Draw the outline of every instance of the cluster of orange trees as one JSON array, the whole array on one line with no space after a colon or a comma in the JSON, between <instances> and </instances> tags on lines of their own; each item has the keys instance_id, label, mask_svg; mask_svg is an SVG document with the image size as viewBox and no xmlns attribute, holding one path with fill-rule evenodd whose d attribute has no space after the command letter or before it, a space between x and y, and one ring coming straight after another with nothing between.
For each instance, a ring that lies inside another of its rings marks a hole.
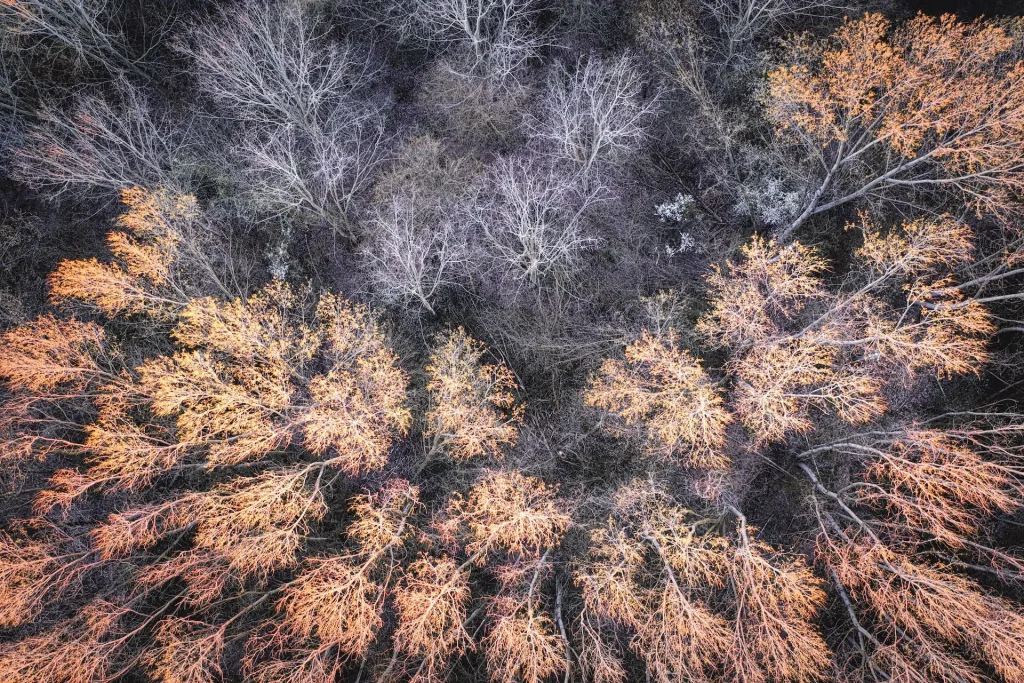
<instances>
[{"instance_id":1,"label":"cluster of orange trees","mask_svg":"<svg viewBox=\"0 0 1024 683\"><path fill-rule=\"evenodd\" d=\"M684 682L943 681L1024 683L1024 610L1015 599L1024 560L1000 542L995 523L1024 507L1024 417L1004 403L951 412L922 412L913 397L983 373L1006 321L1000 312L1024 296L1011 289L1024 261L1024 235L1008 228L997 243L947 212L887 222L862 211L845 234L857 247L844 263L790 237L812 214L877 193L953 187L975 210L1011 213L1024 172L1024 65L1007 63L1013 36L998 25L917 18L894 32L878 16L846 22L829 41L794 41L791 62L769 73L768 109L782 139L824 162L825 175L794 223L776 237L754 236L705 276L702 311L691 326L661 317L588 372L579 403L591 428L578 441L600 441L629 465L556 478L516 467L512 454L537 415L514 372L460 326L429 339L423 353L405 350L381 314L332 293L278 280L248 292L231 281L207 244L198 201L158 189L127 189L106 260L64 260L48 280L53 310L0 336L0 376L6 385L0 417L0 480L14 489L41 466L52 471L27 508L0 531L0 630L0 682L94 683L117 680L205 683L236 677L261 683L452 680L466 666L495 681ZM748 519L745 476L761 461L783 474L797 532L766 534Z\"/></svg>"}]
</instances>

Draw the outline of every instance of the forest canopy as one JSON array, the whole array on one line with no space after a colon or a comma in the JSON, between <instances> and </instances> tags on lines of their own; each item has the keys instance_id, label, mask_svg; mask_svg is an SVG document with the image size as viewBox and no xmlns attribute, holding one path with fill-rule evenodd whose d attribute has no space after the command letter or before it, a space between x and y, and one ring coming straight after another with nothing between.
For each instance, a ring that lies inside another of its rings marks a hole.
<instances>
[{"instance_id":1,"label":"forest canopy","mask_svg":"<svg viewBox=\"0 0 1024 683\"><path fill-rule=\"evenodd\" d=\"M966 0L938 13L898 0L0 0L0 683L427 683L492 681L504 683L1024 683L1024 123L1024 17L977 14Z\"/></svg>"}]
</instances>

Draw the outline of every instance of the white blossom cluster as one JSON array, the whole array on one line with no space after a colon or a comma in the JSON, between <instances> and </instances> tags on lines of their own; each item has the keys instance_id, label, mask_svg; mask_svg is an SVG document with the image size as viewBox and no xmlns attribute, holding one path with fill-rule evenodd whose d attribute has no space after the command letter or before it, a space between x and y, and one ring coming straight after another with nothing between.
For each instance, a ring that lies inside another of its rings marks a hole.
<instances>
[{"instance_id":1,"label":"white blossom cluster","mask_svg":"<svg viewBox=\"0 0 1024 683\"><path fill-rule=\"evenodd\" d=\"M656 212L661 222L666 222L679 223L687 217L696 201L692 195L677 194L675 199L661 204L656 207Z\"/></svg>"},{"instance_id":2,"label":"white blossom cluster","mask_svg":"<svg viewBox=\"0 0 1024 683\"><path fill-rule=\"evenodd\" d=\"M798 192L787 191L783 180L777 177L766 177L759 183L749 190L733 207L733 212L740 215L745 214L752 214L771 227L789 223L798 215L802 207L802 195Z\"/></svg>"}]
</instances>

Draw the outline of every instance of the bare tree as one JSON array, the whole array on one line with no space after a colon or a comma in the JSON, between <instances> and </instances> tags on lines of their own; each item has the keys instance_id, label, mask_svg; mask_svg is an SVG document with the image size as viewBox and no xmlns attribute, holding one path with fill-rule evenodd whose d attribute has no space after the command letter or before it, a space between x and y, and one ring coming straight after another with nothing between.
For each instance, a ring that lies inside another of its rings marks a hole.
<instances>
[{"instance_id":1,"label":"bare tree","mask_svg":"<svg viewBox=\"0 0 1024 683\"><path fill-rule=\"evenodd\" d=\"M624 55L609 64L597 57L578 61L572 73L561 63L553 71L548 83L548 94L544 104L544 117L535 127L535 133L540 140L552 146L557 156L574 164L584 178L592 177L600 165L634 151L645 135L645 125L656 110L657 96L644 98L644 80L642 71L631 56Z\"/></svg>"},{"instance_id":2,"label":"bare tree","mask_svg":"<svg viewBox=\"0 0 1024 683\"><path fill-rule=\"evenodd\" d=\"M116 97L113 101L93 96L80 97L71 120L54 106L45 106L38 114L38 121L27 127L25 142L15 150L12 173L17 179L37 188L49 188L51 198L58 198L73 188L105 192L118 191L132 186L163 187L174 192L183 191L188 170L187 143L182 132L189 127L170 123L167 117L154 114L144 96L134 87L123 81L116 87Z\"/></svg>"},{"instance_id":3,"label":"bare tree","mask_svg":"<svg viewBox=\"0 0 1024 683\"><path fill-rule=\"evenodd\" d=\"M605 189L592 183L584 190L573 175L556 166L543 165L520 158L499 160L491 171L486 190L494 198L481 209L480 219L486 239L484 248L511 279L538 287L553 283L559 290L572 286L581 265L583 252L597 244L598 240L585 232L584 217L587 210L603 197Z\"/></svg>"},{"instance_id":4,"label":"bare tree","mask_svg":"<svg viewBox=\"0 0 1024 683\"><path fill-rule=\"evenodd\" d=\"M460 284L460 270L469 258L465 236L456 223L450 220L426 224L417 219L423 214L417 211L415 194L393 196L384 206L378 205L367 220L373 238L363 253L370 266L369 275L379 294L386 301L414 300L431 313L435 313L431 302L440 290Z\"/></svg>"},{"instance_id":5,"label":"bare tree","mask_svg":"<svg viewBox=\"0 0 1024 683\"><path fill-rule=\"evenodd\" d=\"M278 214L298 214L327 225L350 241L355 241L352 213L355 200L368 186L383 157L387 141L380 116L357 123L337 117L305 133L290 126L269 126L249 136L241 146L239 162L243 167L249 196L256 207Z\"/></svg>"},{"instance_id":6,"label":"bare tree","mask_svg":"<svg viewBox=\"0 0 1024 683\"><path fill-rule=\"evenodd\" d=\"M819 19L841 15L851 9L851 4L842 0L699 0L700 5L716 22L723 38L723 58L726 63L730 62L744 46L772 31L791 28L802 20Z\"/></svg>"},{"instance_id":7,"label":"bare tree","mask_svg":"<svg viewBox=\"0 0 1024 683\"><path fill-rule=\"evenodd\" d=\"M132 71L142 74L136 62L129 57L124 37L119 30L111 26L109 19L111 2L107 0L8 0L0 3L0 25L13 43L8 49L17 50L26 47L41 47L57 52L70 53L77 63L90 62L120 71Z\"/></svg>"},{"instance_id":8,"label":"bare tree","mask_svg":"<svg viewBox=\"0 0 1024 683\"><path fill-rule=\"evenodd\" d=\"M267 3L257 0L250 0L241 6L225 11L220 21L197 24L192 30L190 40L178 47L195 60L201 88L240 120L258 124L287 123L309 132L340 113L340 107L373 82L379 72L378 63L364 50L350 43L337 44L327 39L328 28L298 2ZM345 110L346 116L361 118L369 113Z\"/></svg>"},{"instance_id":9,"label":"bare tree","mask_svg":"<svg viewBox=\"0 0 1024 683\"><path fill-rule=\"evenodd\" d=\"M356 237L351 221L354 199L367 187L382 158L385 140L381 104L365 97L380 71L378 61L366 50L351 43L333 43L328 37L329 27L308 6L298 2L267 3L260 0L251 0L225 13L219 21L197 24L181 50L195 59L201 88L242 124L244 137L236 157L252 206L275 215L296 214L310 222L323 223L352 242Z\"/></svg>"},{"instance_id":10,"label":"bare tree","mask_svg":"<svg viewBox=\"0 0 1024 683\"><path fill-rule=\"evenodd\" d=\"M391 0L375 4L373 12L379 21L397 32L401 39L413 39L429 45L437 46L446 51L462 51L469 57L458 65L465 73L502 81L515 72L543 43L543 36L534 31L532 24L538 9L536 0Z\"/></svg>"}]
</instances>

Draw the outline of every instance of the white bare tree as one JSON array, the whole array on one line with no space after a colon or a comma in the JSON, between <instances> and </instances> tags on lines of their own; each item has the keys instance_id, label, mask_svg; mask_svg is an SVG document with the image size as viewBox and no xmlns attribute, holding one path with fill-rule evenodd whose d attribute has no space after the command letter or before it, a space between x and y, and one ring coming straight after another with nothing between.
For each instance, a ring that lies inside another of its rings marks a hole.
<instances>
[{"instance_id":1,"label":"white bare tree","mask_svg":"<svg viewBox=\"0 0 1024 683\"><path fill-rule=\"evenodd\" d=\"M267 218L288 214L328 226L351 242L356 239L351 216L356 198L367 188L382 159L386 145L382 105L368 96L380 73L380 62L367 50L351 42L337 43L328 38L329 28L311 5L293 0L271 3L261 0L249 0L225 12L218 21L199 23L179 48L195 60L200 87L241 125L242 137L236 156L252 207L270 214Z\"/></svg>"},{"instance_id":2,"label":"white bare tree","mask_svg":"<svg viewBox=\"0 0 1024 683\"><path fill-rule=\"evenodd\" d=\"M195 61L200 87L237 119L256 124L289 124L303 131L315 130L374 82L379 74L379 63L364 49L353 44L332 42L327 35L329 28L301 3L288 0L274 4L258 0L250 0L237 7L226 10L219 21L202 22L193 27L189 39L178 46ZM345 113L350 116L364 116L365 109L356 108Z\"/></svg>"},{"instance_id":3,"label":"white bare tree","mask_svg":"<svg viewBox=\"0 0 1024 683\"><path fill-rule=\"evenodd\" d=\"M545 42L545 37L535 30L534 20L539 8L538 0L384 0L371 3L369 10L363 9L363 13L396 32L401 40L412 40L438 48L449 54L449 65L462 75L484 78L499 84L514 78L525 62L532 57Z\"/></svg>"},{"instance_id":4,"label":"white bare tree","mask_svg":"<svg viewBox=\"0 0 1024 683\"><path fill-rule=\"evenodd\" d=\"M15 178L33 187L48 189L54 199L75 188L91 193L112 193L133 185L183 192L187 190L190 165L184 133L190 127L154 113L143 95L134 87L122 81L117 86L114 98L107 99L91 96L80 97L70 118L56 107L44 107L38 113L38 120L26 128L25 141L14 151L12 174Z\"/></svg>"},{"instance_id":5,"label":"white bare tree","mask_svg":"<svg viewBox=\"0 0 1024 683\"><path fill-rule=\"evenodd\" d=\"M598 244L599 240L587 234L584 217L588 209L601 200L605 193L604 187L591 182L585 189L577 177L563 168L519 158L498 160L491 170L485 192L492 198L480 207L480 222L486 239L483 247L509 278L539 288L550 285L559 290L569 290L576 281L584 252Z\"/></svg>"},{"instance_id":6,"label":"white bare tree","mask_svg":"<svg viewBox=\"0 0 1024 683\"><path fill-rule=\"evenodd\" d=\"M371 280L379 296L387 302L415 301L433 315L435 297L443 289L460 286L463 267L468 259L468 251L464 232L453 217L435 222L420 221L428 212L417 206L417 197L412 193L392 195L386 203L377 205L367 220L372 237L363 252Z\"/></svg>"},{"instance_id":7,"label":"white bare tree","mask_svg":"<svg viewBox=\"0 0 1024 683\"><path fill-rule=\"evenodd\" d=\"M701 6L716 22L724 40L723 53L724 62L728 63L746 46L754 40L773 31L780 31L792 28L803 21L841 16L852 9L852 4L844 0L699 0Z\"/></svg>"},{"instance_id":8,"label":"white bare tree","mask_svg":"<svg viewBox=\"0 0 1024 683\"><path fill-rule=\"evenodd\" d=\"M645 126L656 110L658 96L644 97L644 79L642 71L631 56L624 55L609 63L595 56L577 62L573 71L560 64L555 67L549 80L543 118L533 126L536 137L551 148L556 156L573 164L588 181L607 163L635 151L645 136Z\"/></svg>"},{"instance_id":9,"label":"white bare tree","mask_svg":"<svg viewBox=\"0 0 1024 683\"><path fill-rule=\"evenodd\" d=\"M115 71L131 71L142 74L136 62L130 58L123 34L110 21L112 1L108 0L0 0L0 29L5 34L6 50L40 48L48 51L69 54L76 63L91 63L105 66Z\"/></svg>"},{"instance_id":10,"label":"white bare tree","mask_svg":"<svg viewBox=\"0 0 1024 683\"><path fill-rule=\"evenodd\" d=\"M264 126L246 138L239 150L239 161L244 170L248 195L256 207L275 215L288 214L303 216L326 225L353 243L356 239L352 218L355 200L369 185L384 156L387 144L382 116L353 121L339 116L307 131L301 131L289 125Z\"/></svg>"}]
</instances>

